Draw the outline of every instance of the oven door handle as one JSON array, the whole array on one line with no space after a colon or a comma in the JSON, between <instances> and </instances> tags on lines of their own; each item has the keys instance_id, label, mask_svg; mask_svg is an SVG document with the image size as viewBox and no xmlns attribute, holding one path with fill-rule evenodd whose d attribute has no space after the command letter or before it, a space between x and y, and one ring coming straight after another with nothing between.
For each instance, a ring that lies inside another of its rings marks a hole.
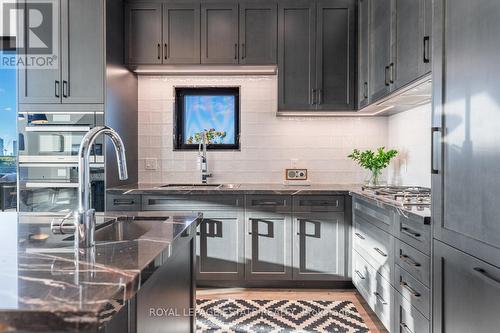
<instances>
[{"instance_id":1,"label":"oven door handle","mask_svg":"<svg viewBox=\"0 0 500 333\"><path fill-rule=\"evenodd\" d=\"M88 132L91 128L88 126L27 126L25 129L26 132Z\"/></svg>"}]
</instances>

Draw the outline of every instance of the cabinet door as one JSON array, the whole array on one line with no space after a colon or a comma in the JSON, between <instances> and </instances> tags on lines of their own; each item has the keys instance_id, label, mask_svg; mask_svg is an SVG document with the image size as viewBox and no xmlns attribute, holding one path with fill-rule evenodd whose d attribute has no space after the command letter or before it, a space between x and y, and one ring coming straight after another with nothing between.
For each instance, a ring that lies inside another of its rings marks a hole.
<instances>
[{"instance_id":1,"label":"cabinet door","mask_svg":"<svg viewBox=\"0 0 500 333\"><path fill-rule=\"evenodd\" d=\"M62 39L61 43L62 59L62 103L104 103L104 4L102 0L63 0L61 4L61 21Z\"/></svg>"},{"instance_id":2,"label":"cabinet door","mask_svg":"<svg viewBox=\"0 0 500 333\"><path fill-rule=\"evenodd\" d=\"M294 215L293 226L293 259L294 263L293 276L293 280L342 280L346 279L345 260L345 252L344 213L321 213L299 214Z\"/></svg>"},{"instance_id":3,"label":"cabinet door","mask_svg":"<svg viewBox=\"0 0 500 333\"><path fill-rule=\"evenodd\" d=\"M391 90L391 73L393 69L393 65L391 56L392 12L392 0L378 0L371 1L370 8L370 100L375 101L388 94Z\"/></svg>"},{"instance_id":4,"label":"cabinet door","mask_svg":"<svg viewBox=\"0 0 500 333\"><path fill-rule=\"evenodd\" d=\"M263 1L241 2L239 9L240 13L239 26L240 58L239 60L240 64L277 64L277 4L273 1Z\"/></svg>"},{"instance_id":5,"label":"cabinet door","mask_svg":"<svg viewBox=\"0 0 500 333\"><path fill-rule=\"evenodd\" d=\"M474 6L467 0L454 0L452 6L442 0L434 1L434 8L436 26L433 32L434 46L433 67L433 126L435 130L433 160L434 158L433 193L432 200L434 237L488 262L500 266L500 207L498 199L498 189L500 185L500 151L497 146L500 141L500 105L497 100L500 95L500 85L497 78L500 77L500 64L497 59L500 52L500 2L496 0L481 0L474 2Z\"/></svg>"},{"instance_id":6,"label":"cabinet door","mask_svg":"<svg viewBox=\"0 0 500 333\"><path fill-rule=\"evenodd\" d=\"M160 64L162 61L162 49L161 45L162 39L162 12L160 3L136 3L127 4L125 13L126 24L126 46L125 53L128 64Z\"/></svg>"},{"instance_id":7,"label":"cabinet door","mask_svg":"<svg viewBox=\"0 0 500 333\"><path fill-rule=\"evenodd\" d=\"M204 212L204 221L198 226L197 249L197 280L244 280L244 217L242 211L226 212L225 211L219 212L213 211L211 212Z\"/></svg>"},{"instance_id":8,"label":"cabinet door","mask_svg":"<svg viewBox=\"0 0 500 333\"><path fill-rule=\"evenodd\" d=\"M314 96L316 95L315 80L315 30L316 20L315 5L314 1L302 0L279 1L278 16L278 59L279 73L278 77L279 83L279 110L312 110L316 108Z\"/></svg>"},{"instance_id":9,"label":"cabinet door","mask_svg":"<svg viewBox=\"0 0 500 333\"><path fill-rule=\"evenodd\" d=\"M57 58L57 64L52 68L21 67L18 71L18 93L19 103L61 103L61 68L62 64L61 60L60 29L58 29L55 37L59 46L58 49L53 51ZM18 27L24 31L29 31L27 24L29 20L29 12L28 17L18 22L24 22L24 26ZM60 2L56 1L55 15L60 16ZM23 1L19 5L24 7L27 1ZM26 48L20 50L22 55ZM30 53L25 55L29 57ZM28 42L26 40L24 44Z\"/></svg>"},{"instance_id":10,"label":"cabinet door","mask_svg":"<svg viewBox=\"0 0 500 333\"><path fill-rule=\"evenodd\" d=\"M353 0L340 0L336 1L322 0L317 2L317 10L316 59L316 78L317 82L316 87L317 91L316 100L317 108L321 110L349 110L355 108L355 67L356 63L355 46L356 37L355 16L355 5Z\"/></svg>"},{"instance_id":11,"label":"cabinet door","mask_svg":"<svg viewBox=\"0 0 500 333\"><path fill-rule=\"evenodd\" d=\"M163 5L163 64L200 64L200 3L167 3Z\"/></svg>"},{"instance_id":12,"label":"cabinet door","mask_svg":"<svg viewBox=\"0 0 500 333\"><path fill-rule=\"evenodd\" d=\"M292 280L292 257L291 216L268 213L261 214L247 214L247 233L247 257L246 274L247 280Z\"/></svg>"},{"instance_id":13,"label":"cabinet door","mask_svg":"<svg viewBox=\"0 0 500 333\"><path fill-rule=\"evenodd\" d=\"M238 4L233 2L222 2L220 3L201 3L201 63L214 64L238 64Z\"/></svg>"},{"instance_id":14,"label":"cabinet door","mask_svg":"<svg viewBox=\"0 0 500 333\"><path fill-rule=\"evenodd\" d=\"M369 49L370 45L369 36L370 0L360 0L358 4L358 77L358 108L362 108L368 105L369 101L369 56L370 52Z\"/></svg>"},{"instance_id":15,"label":"cabinet door","mask_svg":"<svg viewBox=\"0 0 500 333\"><path fill-rule=\"evenodd\" d=\"M402 87L417 79L425 73L424 64L424 37L425 31L424 20L425 4L426 0L394 0L395 16L395 60L395 89Z\"/></svg>"},{"instance_id":16,"label":"cabinet door","mask_svg":"<svg viewBox=\"0 0 500 333\"><path fill-rule=\"evenodd\" d=\"M433 332L439 333L444 332L497 332L500 325L500 318L497 313L500 308L500 269L486 263L438 241L434 241L434 280Z\"/></svg>"}]
</instances>

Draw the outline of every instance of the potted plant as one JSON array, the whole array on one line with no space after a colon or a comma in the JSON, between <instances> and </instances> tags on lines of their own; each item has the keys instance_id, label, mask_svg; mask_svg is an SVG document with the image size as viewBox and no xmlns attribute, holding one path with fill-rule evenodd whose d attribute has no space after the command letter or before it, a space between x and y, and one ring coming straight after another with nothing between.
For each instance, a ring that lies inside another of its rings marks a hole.
<instances>
[{"instance_id":1,"label":"potted plant","mask_svg":"<svg viewBox=\"0 0 500 333\"><path fill-rule=\"evenodd\" d=\"M372 150L368 150L361 152L355 148L353 152L347 157L355 161L362 167L370 171L371 173L370 177L367 183L368 186L377 186L381 185L381 180L382 170L388 166L390 162L398 153L396 150L393 149L385 151L385 147L380 147L374 153Z\"/></svg>"}]
</instances>

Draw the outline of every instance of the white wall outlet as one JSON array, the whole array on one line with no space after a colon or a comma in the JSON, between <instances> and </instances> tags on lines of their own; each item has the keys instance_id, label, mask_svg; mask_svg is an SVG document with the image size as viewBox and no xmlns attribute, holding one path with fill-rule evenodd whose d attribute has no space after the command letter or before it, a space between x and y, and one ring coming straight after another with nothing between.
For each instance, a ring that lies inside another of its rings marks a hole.
<instances>
[{"instance_id":1,"label":"white wall outlet","mask_svg":"<svg viewBox=\"0 0 500 333\"><path fill-rule=\"evenodd\" d=\"M299 159L297 158L291 158L290 161L290 168L293 169L297 168L297 163L298 165Z\"/></svg>"},{"instance_id":2,"label":"white wall outlet","mask_svg":"<svg viewBox=\"0 0 500 333\"><path fill-rule=\"evenodd\" d=\"M158 160L155 158L147 158L145 161L145 169L148 170L157 170L158 168Z\"/></svg>"}]
</instances>

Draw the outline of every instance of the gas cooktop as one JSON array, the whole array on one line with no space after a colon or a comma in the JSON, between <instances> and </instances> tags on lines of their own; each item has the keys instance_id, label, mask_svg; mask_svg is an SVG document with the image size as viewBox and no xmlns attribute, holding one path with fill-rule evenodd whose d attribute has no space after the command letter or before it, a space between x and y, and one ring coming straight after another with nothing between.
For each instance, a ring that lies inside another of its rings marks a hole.
<instances>
[{"instance_id":1,"label":"gas cooktop","mask_svg":"<svg viewBox=\"0 0 500 333\"><path fill-rule=\"evenodd\" d=\"M431 204L431 189L417 186L363 186L362 191L380 198L393 204L401 206L414 206L429 207Z\"/></svg>"}]
</instances>

